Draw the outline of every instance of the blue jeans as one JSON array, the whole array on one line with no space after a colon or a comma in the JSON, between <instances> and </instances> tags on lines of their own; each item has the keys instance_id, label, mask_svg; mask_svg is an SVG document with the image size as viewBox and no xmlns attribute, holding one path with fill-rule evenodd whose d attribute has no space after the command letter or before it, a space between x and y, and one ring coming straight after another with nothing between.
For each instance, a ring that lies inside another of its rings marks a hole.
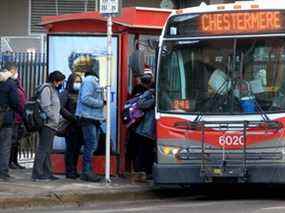
<instances>
[{"instance_id":1,"label":"blue jeans","mask_svg":"<svg viewBox=\"0 0 285 213\"><path fill-rule=\"evenodd\" d=\"M83 172L89 172L91 169L91 165L93 154L93 152L97 149L98 145L99 133L98 128L96 125L92 123L89 123L82 126L82 130L84 141L83 161Z\"/></svg>"}]
</instances>

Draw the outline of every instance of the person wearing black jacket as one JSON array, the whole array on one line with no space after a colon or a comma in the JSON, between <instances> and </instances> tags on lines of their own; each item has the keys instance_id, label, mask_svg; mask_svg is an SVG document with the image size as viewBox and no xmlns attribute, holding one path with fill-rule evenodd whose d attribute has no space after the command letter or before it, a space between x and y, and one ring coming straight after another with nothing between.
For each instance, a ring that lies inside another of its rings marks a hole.
<instances>
[{"instance_id":1,"label":"person wearing black jacket","mask_svg":"<svg viewBox=\"0 0 285 213\"><path fill-rule=\"evenodd\" d=\"M138 153L138 147L137 138L138 136L135 131L135 126L137 125L131 125L128 129L128 139L126 147L127 149L127 158L129 162L130 171L132 174L132 176L135 170L136 172L136 164L135 164ZM133 87L130 98L131 99L135 97L137 97L142 94L147 90L142 84L140 78L142 77L140 76L135 78L137 78L137 80L136 85Z\"/></svg>"},{"instance_id":2,"label":"person wearing black jacket","mask_svg":"<svg viewBox=\"0 0 285 213\"><path fill-rule=\"evenodd\" d=\"M12 128L14 124L15 118L15 112L19 112L19 98L17 92L17 87L14 81L9 78L9 79L0 83L0 180L9 180L10 177L9 172L9 163L11 146L12 138L12 132L13 132Z\"/></svg>"},{"instance_id":3,"label":"person wearing black jacket","mask_svg":"<svg viewBox=\"0 0 285 213\"><path fill-rule=\"evenodd\" d=\"M145 173L147 178L150 179L152 178L152 167L154 160L154 152L155 142L154 144L156 134L155 121L155 97L154 82L154 78L151 72L147 70L145 70L144 74L141 78L141 83L145 90L140 96L138 102L138 107L145 113L142 119L136 126L134 131L136 135L137 149L137 154L135 164L135 171L141 173ZM140 179L143 180L144 176L143 174Z\"/></svg>"},{"instance_id":4,"label":"person wearing black jacket","mask_svg":"<svg viewBox=\"0 0 285 213\"><path fill-rule=\"evenodd\" d=\"M144 112L143 118L137 123L129 128L129 138L127 146L127 156L130 161L131 170L133 177L135 181L145 181L146 178L151 178L152 174L152 165L154 161L155 120L154 119L155 96L154 95L154 77L151 70L146 68L143 75L140 76L139 83L133 89L132 93L132 97L140 97L137 103L140 110ZM134 168L135 173L132 172Z\"/></svg>"},{"instance_id":5,"label":"person wearing black jacket","mask_svg":"<svg viewBox=\"0 0 285 213\"><path fill-rule=\"evenodd\" d=\"M66 87L65 91L61 95L61 114L63 117L69 124L67 128L65 133L66 149L65 154L65 158L66 178L75 179L79 176L77 172L77 164L80 153L80 150L83 144L83 137L81 129L77 118L75 115L77 100L82 81L81 77L74 73L69 76Z\"/></svg>"}]
</instances>

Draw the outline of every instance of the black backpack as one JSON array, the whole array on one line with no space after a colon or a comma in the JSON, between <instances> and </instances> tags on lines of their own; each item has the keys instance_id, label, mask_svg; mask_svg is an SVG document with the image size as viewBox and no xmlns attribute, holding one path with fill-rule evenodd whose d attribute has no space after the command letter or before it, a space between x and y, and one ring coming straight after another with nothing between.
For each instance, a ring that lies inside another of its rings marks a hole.
<instances>
[{"instance_id":1,"label":"black backpack","mask_svg":"<svg viewBox=\"0 0 285 213\"><path fill-rule=\"evenodd\" d=\"M35 93L35 95L28 101L26 103L24 107L24 116L23 114L24 119L24 123L28 132L36 132L40 130L44 125L47 121L47 117L45 113L41 108L40 103L40 97L43 90L47 87L49 87L51 91L51 86L46 84L36 88Z\"/></svg>"}]
</instances>

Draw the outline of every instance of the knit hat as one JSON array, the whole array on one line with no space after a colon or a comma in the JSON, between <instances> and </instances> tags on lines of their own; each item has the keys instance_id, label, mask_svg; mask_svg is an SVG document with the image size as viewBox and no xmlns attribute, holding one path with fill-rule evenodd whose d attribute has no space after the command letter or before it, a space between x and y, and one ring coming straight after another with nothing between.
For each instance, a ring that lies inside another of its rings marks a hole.
<instances>
[{"instance_id":1,"label":"knit hat","mask_svg":"<svg viewBox=\"0 0 285 213\"><path fill-rule=\"evenodd\" d=\"M144 68L144 74L143 72L144 75L148 74L152 76L153 78L153 73L151 69L149 68Z\"/></svg>"},{"instance_id":2,"label":"knit hat","mask_svg":"<svg viewBox=\"0 0 285 213\"><path fill-rule=\"evenodd\" d=\"M145 68L144 71L143 75L141 77L141 79L140 77L142 83L147 85L151 83L153 79L153 77L154 77L152 72L150 68Z\"/></svg>"}]
</instances>

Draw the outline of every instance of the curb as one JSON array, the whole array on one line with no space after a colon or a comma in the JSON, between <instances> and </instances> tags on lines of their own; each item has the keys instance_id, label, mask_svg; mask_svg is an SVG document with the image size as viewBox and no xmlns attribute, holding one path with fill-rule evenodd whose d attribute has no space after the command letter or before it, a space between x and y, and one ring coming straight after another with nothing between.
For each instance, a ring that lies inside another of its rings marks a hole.
<instances>
[{"instance_id":1,"label":"curb","mask_svg":"<svg viewBox=\"0 0 285 213\"><path fill-rule=\"evenodd\" d=\"M149 188L145 188L143 189L119 190L110 190L95 192L84 191L66 192L52 192L47 194L26 196L23 195L19 196L15 196L0 198L0 209L22 208L43 207L52 206L75 205L79 206L85 203L92 202L100 202L123 201L149 199L158 198L156 190Z\"/></svg>"},{"instance_id":2,"label":"curb","mask_svg":"<svg viewBox=\"0 0 285 213\"><path fill-rule=\"evenodd\" d=\"M45 194L39 195L23 196L25 195L18 196L14 196L2 198L0 196L0 209L27 208L35 208L40 207L72 205L80 206L83 204L93 202L103 202L126 201L131 201L151 199L161 199L183 197L189 195L189 192L181 191L181 189L158 188L152 187L142 187L144 188L120 189L113 189L107 188L104 190L90 192L90 191L59 192L52 192Z\"/></svg>"}]
</instances>

